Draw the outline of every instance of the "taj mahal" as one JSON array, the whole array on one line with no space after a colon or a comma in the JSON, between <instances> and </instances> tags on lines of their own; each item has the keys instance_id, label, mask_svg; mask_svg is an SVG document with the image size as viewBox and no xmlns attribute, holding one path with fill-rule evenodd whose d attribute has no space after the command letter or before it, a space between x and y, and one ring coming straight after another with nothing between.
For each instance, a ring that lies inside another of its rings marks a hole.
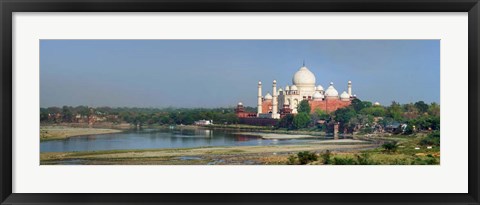
<instances>
[{"instance_id":1,"label":"taj mahal","mask_svg":"<svg viewBox=\"0 0 480 205\"><path fill-rule=\"evenodd\" d=\"M277 91L277 81L273 79L271 95L269 91L264 97L262 94L262 82L258 81L257 109L257 113L246 112L243 108L243 104L240 102L235 110L239 118L260 118L279 119L287 114L296 114L298 106L302 100L307 100L311 108L311 113L318 109L328 113L347 106L351 104L351 101L357 96L352 94L352 81L347 81L347 89L340 94L334 86L333 82L331 82L325 91L322 85L317 85L315 75L304 64L293 76L292 81L292 85L286 85L284 90L280 87Z\"/></svg>"}]
</instances>

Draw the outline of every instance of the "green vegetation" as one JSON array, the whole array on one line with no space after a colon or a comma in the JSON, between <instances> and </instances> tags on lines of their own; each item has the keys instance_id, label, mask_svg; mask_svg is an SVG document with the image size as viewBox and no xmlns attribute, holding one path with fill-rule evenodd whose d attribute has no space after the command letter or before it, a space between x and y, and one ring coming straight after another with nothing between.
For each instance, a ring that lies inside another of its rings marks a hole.
<instances>
[{"instance_id":1,"label":"green vegetation","mask_svg":"<svg viewBox=\"0 0 480 205\"><path fill-rule=\"evenodd\" d=\"M303 100L299 103L298 108L299 109L297 109L299 113L308 113L306 114L310 113L311 109L311 108L307 100Z\"/></svg>"},{"instance_id":2,"label":"green vegetation","mask_svg":"<svg viewBox=\"0 0 480 205\"><path fill-rule=\"evenodd\" d=\"M328 150L325 151L325 152L321 154L321 157L323 164L330 164L332 163L331 156L332 155L330 151Z\"/></svg>"},{"instance_id":3,"label":"green vegetation","mask_svg":"<svg viewBox=\"0 0 480 205\"><path fill-rule=\"evenodd\" d=\"M386 106L374 105L370 102L357 99L353 99L350 106L342 108L330 113L317 109L314 112L310 112L310 107L307 100L304 100L299 103L298 114L294 115L288 115L281 119L275 129L285 129L289 130L294 129L308 129L318 131L333 132L333 125L339 122L339 133L357 133L364 134L389 132L395 134L413 135L418 132L436 130L440 130L440 106L435 103L427 104L422 101L402 105L394 101L390 106Z\"/></svg>"},{"instance_id":4,"label":"green vegetation","mask_svg":"<svg viewBox=\"0 0 480 205\"><path fill-rule=\"evenodd\" d=\"M438 131L436 131L430 134L426 137L424 138L420 141L420 145L425 146L440 146L440 132Z\"/></svg>"},{"instance_id":5,"label":"green vegetation","mask_svg":"<svg viewBox=\"0 0 480 205\"><path fill-rule=\"evenodd\" d=\"M292 165L305 165L318 160L318 155L317 157L316 153L307 151L301 151L303 152L298 152L297 155L289 155L288 159L287 164Z\"/></svg>"},{"instance_id":6,"label":"green vegetation","mask_svg":"<svg viewBox=\"0 0 480 205\"><path fill-rule=\"evenodd\" d=\"M440 151L439 142L440 134L438 130L427 134L423 133L413 135L415 136L396 135L386 138L393 140L384 142L380 147L374 149L359 151L361 152L332 152L328 150L321 153L319 158L316 160L310 161L306 164L340 165L436 165L440 164ZM287 164L300 164L297 155L291 155ZM372 140L380 141L384 139L383 137L373 138ZM290 163L291 160L296 163Z\"/></svg>"},{"instance_id":7,"label":"green vegetation","mask_svg":"<svg viewBox=\"0 0 480 205\"><path fill-rule=\"evenodd\" d=\"M386 152L395 152L397 150L398 146L396 141L391 141L393 142L388 142L383 144L382 146Z\"/></svg>"},{"instance_id":8,"label":"green vegetation","mask_svg":"<svg viewBox=\"0 0 480 205\"><path fill-rule=\"evenodd\" d=\"M185 108L164 108L160 109L154 108L121 108L101 107L93 108L85 106L80 106L74 107L68 106L64 106L61 108L57 107L41 108L40 111L40 121L43 123L62 123L83 122L87 122L92 119L98 121L102 121L116 123L126 122L136 126L155 125L172 125L179 124L190 125L199 120L213 120L214 123L219 124L234 124L238 122L238 118L235 113L233 108L216 108L212 109L202 108L193 108L189 109ZM250 107L245 107L248 112L256 109Z\"/></svg>"},{"instance_id":9,"label":"green vegetation","mask_svg":"<svg viewBox=\"0 0 480 205\"><path fill-rule=\"evenodd\" d=\"M310 123L310 117L307 113L303 112L301 112L294 116L293 121L293 127L297 129L304 128L306 128Z\"/></svg>"},{"instance_id":10,"label":"green vegetation","mask_svg":"<svg viewBox=\"0 0 480 205\"><path fill-rule=\"evenodd\" d=\"M374 105L370 102L353 99L350 106L328 113L319 109L310 113L310 106L307 100L300 101L298 108L298 114L284 116L273 129L278 130L295 130L332 133L334 123L339 123L339 133L357 133L364 134L389 132L395 134L413 135L418 132L436 130L440 130L440 107L437 103L427 104L422 101L402 105L394 101L390 106ZM72 107L68 106L40 108L40 121L47 124L58 123L96 122L110 122L114 124L127 123L138 127L160 125L190 125L199 120L211 120L217 125L237 125L239 120L233 108L193 108L189 109L183 108L119 108L101 107L93 108L85 106ZM254 107L245 107L246 112L256 112ZM263 129L273 130L269 126Z\"/></svg>"}]
</instances>

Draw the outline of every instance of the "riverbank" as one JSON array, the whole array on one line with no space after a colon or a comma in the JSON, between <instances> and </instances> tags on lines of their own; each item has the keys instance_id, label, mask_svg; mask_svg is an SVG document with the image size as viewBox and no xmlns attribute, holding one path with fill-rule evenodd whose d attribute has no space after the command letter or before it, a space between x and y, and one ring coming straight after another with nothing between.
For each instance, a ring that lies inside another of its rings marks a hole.
<instances>
[{"instance_id":1,"label":"riverbank","mask_svg":"<svg viewBox=\"0 0 480 205\"><path fill-rule=\"evenodd\" d=\"M333 152L350 153L356 153L362 150L374 149L380 145L371 142L359 140L328 140L336 143L313 143L294 145L254 146L213 147L188 148L176 149L140 150L124 150L104 151L82 152L53 152L40 154L41 165L58 164L68 164L72 163L77 164L106 165L114 164L119 165L204 165L212 164L231 165L265 164L263 165L276 164L286 164L289 155L302 151L308 151L320 153L329 150Z\"/></svg>"},{"instance_id":2,"label":"riverbank","mask_svg":"<svg viewBox=\"0 0 480 205\"><path fill-rule=\"evenodd\" d=\"M310 138L314 138L319 136L310 135L294 134L280 134L272 133L254 132L238 132L234 134L236 134L254 136L259 136L264 139L295 139Z\"/></svg>"},{"instance_id":3,"label":"riverbank","mask_svg":"<svg viewBox=\"0 0 480 205\"><path fill-rule=\"evenodd\" d=\"M411 136L398 135L387 137L372 136L353 139L344 139L313 141L304 144L286 145L252 146L234 146L158 149L140 150L122 150L75 152L52 152L40 153L40 165L151 165L283 165L292 164L292 157L295 158L301 152L314 153L318 158L308 163L312 165L324 165L328 164L337 165L440 165L440 146L423 145L422 141L428 137L425 133ZM383 145L392 141L397 142L396 148L387 150Z\"/></svg>"},{"instance_id":4,"label":"riverbank","mask_svg":"<svg viewBox=\"0 0 480 205\"><path fill-rule=\"evenodd\" d=\"M40 129L40 140L42 141L53 140L60 140L65 139L71 137L89 135L99 134L103 134L118 133L123 131L118 129L95 128L82 128L78 127L62 126L41 126Z\"/></svg>"}]
</instances>

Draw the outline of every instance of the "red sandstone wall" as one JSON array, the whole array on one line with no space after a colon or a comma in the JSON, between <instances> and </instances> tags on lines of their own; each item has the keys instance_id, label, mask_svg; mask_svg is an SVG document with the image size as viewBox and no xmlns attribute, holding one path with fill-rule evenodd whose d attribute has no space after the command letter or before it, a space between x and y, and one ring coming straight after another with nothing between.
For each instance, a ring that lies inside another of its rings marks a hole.
<instances>
[{"instance_id":1,"label":"red sandstone wall","mask_svg":"<svg viewBox=\"0 0 480 205\"><path fill-rule=\"evenodd\" d=\"M272 111L272 100L264 100L262 103L262 113L268 113Z\"/></svg>"},{"instance_id":2,"label":"red sandstone wall","mask_svg":"<svg viewBox=\"0 0 480 205\"><path fill-rule=\"evenodd\" d=\"M339 100L334 100L316 101L309 101L310 107L311 107L311 111L312 113L317 109L319 109L328 112L332 112L338 109L346 107L350 105L351 103L351 101L342 101L338 99Z\"/></svg>"},{"instance_id":3,"label":"red sandstone wall","mask_svg":"<svg viewBox=\"0 0 480 205\"><path fill-rule=\"evenodd\" d=\"M236 114L238 118L249 118L256 117L256 113L246 112L237 112Z\"/></svg>"},{"instance_id":4,"label":"red sandstone wall","mask_svg":"<svg viewBox=\"0 0 480 205\"><path fill-rule=\"evenodd\" d=\"M259 126L273 126L277 124L278 120L269 118L240 118L239 121L240 124L256 125Z\"/></svg>"}]
</instances>

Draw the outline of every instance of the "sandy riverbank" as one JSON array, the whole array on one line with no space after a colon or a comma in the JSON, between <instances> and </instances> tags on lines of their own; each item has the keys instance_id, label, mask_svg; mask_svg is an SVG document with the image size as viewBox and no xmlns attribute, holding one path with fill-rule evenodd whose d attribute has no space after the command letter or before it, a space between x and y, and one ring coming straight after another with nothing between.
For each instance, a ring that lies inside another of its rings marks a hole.
<instances>
[{"instance_id":1,"label":"sandy riverbank","mask_svg":"<svg viewBox=\"0 0 480 205\"><path fill-rule=\"evenodd\" d=\"M71 162L75 164L99 164L103 165L114 164L120 165L124 164L139 165L152 165L156 164L171 165L179 164L192 165L225 164L231 165L254 164L285 164L289 154L295 153L301 151L311 151L320 153L328 150L336 152L357 152L361 150L372 149L379 146L366 141L336 140L336 144L332 144L313 143L297 145L259 146L212 147L169 149L147 150L128 150L106 151L82 152L48 153L41 153L41 164L68 164Z\"/></svg>"},{"instance_id":2,"label":"sandy riverbank","mask_svg":"<svg viewBox=\"0 0 480 205\"><path fill-rule=\"evenodd\" d=\"M102 134L117 133L122 132L122 130L115 129L95 128L79 128L75 127L59 126L41 126L40 129L40 139L41 141L50 140L56 140L65 139L70 137L79 136L98 134Z\"/></svg>"},{"instance_id":3,"label":"sandy riverbank","mask_svg":"<svg viewBox=\"0 0 480 205\"><path fill-rule=\"evenodd\" d=\"M253 132L238 132L234 134L237 134L244 135L259 136L264 139L292 139L309 138L313 138L318 137L318 136L302 134L285 134L271 133Z\"/></svg>"}]
</instances>

